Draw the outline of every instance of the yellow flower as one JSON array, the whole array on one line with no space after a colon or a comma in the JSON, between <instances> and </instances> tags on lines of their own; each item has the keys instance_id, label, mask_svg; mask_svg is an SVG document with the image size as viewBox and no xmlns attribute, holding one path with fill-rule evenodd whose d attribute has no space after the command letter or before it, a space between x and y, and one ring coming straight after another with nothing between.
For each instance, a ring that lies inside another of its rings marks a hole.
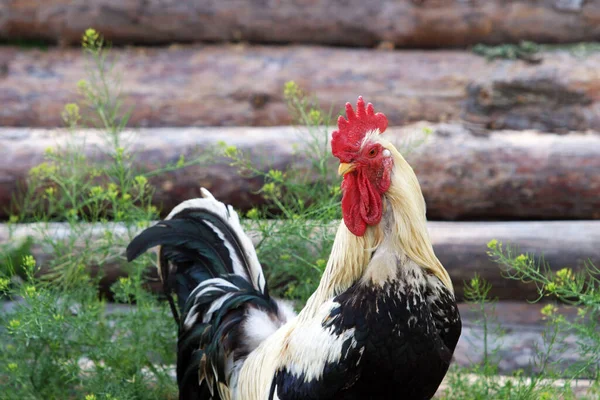
<instances>
[{"instance_id":1,"label":"yellow flower","mask_svg":"<svg viewBox=\"0 0 600 400\"><path fill-rule=\"evenodd\" d=\"M296 97L298 96L300 91L298 85L293 81L289 81L284 84L284 96L287 98L291 98Z\"/></svg>"},{"instance_id":2,"label":"yellow flower","mask_svg":"<svg viewBox=\"0 0 600 400\"><path fill-rule=\"evenodd\" d=\"M274 193L275 191L275 184L272 182L264 185L261 190L266 194L269 195Z\"/></svg>"},{"instance_id":3,"label":"yellow flower","mask_svg":"<svg viewBox=\"0 0 600 400\"><path fill-rule=\"evenodd\" d=\"M57 170L56 165L47 162L43 162L43 163L31 168L29 172L30 176L35 178L44 179L48 177L53 175Z\"/></svg>"},{"instance_id":4,"label":"yellow flower","mask_svg":"<svg viewBox=\"0 0 600 400\"><path fill-rule=\"evenodd\" d=\"M317 110L318 109L311 108L311 109L308 116L311 123L312 123L315 125L319 125L322 121L322 116L321 111Z\"/></svg>"},{"instance_id":5,"label":"yellow flower","mask_svg":"<svg viewBox=\"0 0 600 400\"><path fill-rule=\"evenodd\" d=\"M103 187L98 185L99 186L94 186L91 188L90 189L90 196L93 197L99 197L103 194L104 190L104 188Z\"/></svg>"},{"instance_id":6,"label":"yellow flower","mask_svg":"<svg viewBox=\"0 0 600 400\"><path fill-rule=\"evenodd\" d=\"M487 247L492 250L496 250L498 246L498 240L494 239L493 239L488 242Z\"/></svg>"},{"instance_id":7,"label":"yellow flower","mask_svg":"<svg viewBox=\"0 0 600 400\"><path fill-rule=\"evenodd\" d=\"M257 219L259 215L259 213L257 209L255 208L253 208L249 210L246 215L247 217L248 218L253 219Z\"/></svg>"},{"instance_id":8,"label":"yellow flower","mask_svg":"<svg viewBox=\"0 0 600 400\"><path fill-rule=\"evenodd\" d=\"M74 125L81 119L79 106L75 103L69 103L65 105L65 106L63 111L61 115L65 123L69 125Z\"/></svg>"},{"instance_id":9,"label":"yellow flower","mask_svg":"<svg viewBox=\"0 0 600 400\"><path fill-rule=\"evenodd\" d=\"M551 304L548 304L542 308L541 313L546 316L551 316L557 311L557 307Z\"/></svg>"},{"instance_id":10,"label":"yellow flower","mask_svg":"<svg viewBox=\"0 0 600 400\"><path fill-rule=\"evenodd\" d=\"M268 175L270 178L276 181L281 181L283 177L283 172L279 170L271 170L273 169L269 170Z\"/></svg>"},{"instance_id":11,"label":"yellow flower","mask_svg":"<svg viewBox=\"0 0 600 400\"><path fill-rule=\"evenodd\" d=\"M117 198L118 194L118 187L117 185L113 183L109 183L108 186L107 197L112 200L114 200Z\"/></svg>"},{"instance_id":12,"label":"yellow flower","mask_svg":"<svg viewBox=\"0 0 600 400\"><path fill-rule=\"evenodd\" d=\"M12 319L11 321L10 319L8 326L9 328L14 330L19 328L21 326L21 322L20 321L16 319Z\"/></svg>"},{"instance_id":13,"label":"yellow flower","mask_svg":"<svg viewBox=\"0 0 600 400\"><path fill-rule=\"evenodd\" d=\"M139 175L134 178L134 179L137 185L144 187L147 183L148 182L146 177L142 175Z\"/></svg>"},{"instance_id":14,"label":"yellow flower","mask_svg":"<svg viewBox=\"0 0 600 400\"><path fill-rule=\"evenodd\" d=\"M95 29L91 28L90 28L85 31L85 32L82 38L82 44L84 48L93 50L100 46L101 44L101 39L99 34Z\"/></svg>"},{"instance_id":15,"label":"yellow flower","mask_svg":"<svg viewBox=\"0 0 600 400\"><path fill-rule=\"evenodd\" d=\"M85 396L85 400L95 400L98 398L93 394L89 394Z\"/></svg>"},{"instance_id":16,"label":"yellow flower","mask_svg":"<svg viewBox=\"0 0 600 400\"><path fill-rule=\"evenodd\" d=\"M82 79L78 81L76 86L79 90L84 91L88 88L88 83L86 80Z\"/></svg>"},{"instance_id":17,"label":"yellow flower","mask_svg":"<svg viewBox=\"0 0 600 400\"><path fill-rule=\"evenodd\" d=\"M45 189L45 193L48 198L53 197L56 191L57 190L53 187L49 187Z\"/></svg>"},{"instance_id":18,"label":"yellow flower","mask_svg":"<svg viewBox=\"0 0 600 400\"><path fill-rule=\"evenodd\" d=\"M89 40L94 40L98 39L99 35L97 31L93 28L87 28L84 34L84 38L86 38Z\"/></svg>"},{"instance_id":19,"label":"yellow flower","mask_svg":"<svg viewBox=\"0 0 600 400\"><path fill-rule=\"evenodd\" d=\"M228 145L224 150L224 155L230 158L234 158L237 154L238 151L236 146L232 145Z\"/></svg>"},{"instance_id":20,"label":"yellow flower","mask_svg":"<svg viewBox=\"0 0 600 400\"><path fill-rule=\"evenodd\" d=\"M36 287L34 286L27 286L25 289L25 293L27 297L34 297L37 293Z\"/></svg>"},{"instance_id":21,"label":"yellow flower","mask_svg":"<svg viewBox=\"0 0 600 400\"><path fill-rule=\"evenodd\" d=\"M560 280L562 281L573 280L574 278L572 269L568 268L564 268L556 272L556 277Z\"/></svg>"},{"instance_id":22,"label":"yellow flower","mask_svg":"<svg viewBox=\"0 0 600 400\"><path fill-rule=\"evenodd\" d=\"M515 262L522 265L526 264L526 262L530 259L525 254L521 254L515 258Z\"/></svg>"},{"instance_id":23,"label":"yellow flower","mask_svg":"<svg viewBox=\"0 0 600 400\"><path fill-rule=\"evenodd\" d=\"M31 269L35 268L36 264L36 262L35 258L31 255L26 255L25 257L24 255L22 262L25 267Z\"/></svg>"},{"instance_id":24,"label":"yellow flower","mask_svg":"<svg viewBox=\"0 0 600 400\"><path fill-rule=\"evenodd\" d=\"M136 223L136 227L140 229L146 228L147 227L147 223L144 221L137 221Z\"/></svg>"},{"instance_id":25,"label":"yellow flower","mask_svg":"<svg viewBox=\"0 0 600 400\"><path fill-rule=\"evenodd\" d=\"M16 363L9 363L7 366L10 371L13 372L17 370L18 366Z\"/></svg>"},{"instance_id":26,"label":"yellow flower","mask_svg":"<svg viewBox=\"0 0 600 400\"><path fill-rule=\"evenodd\" d=\"M10 283L10 279L6 278L0 278L0 292L5 290L8 289Z\"/></svg>"}]
</instances>

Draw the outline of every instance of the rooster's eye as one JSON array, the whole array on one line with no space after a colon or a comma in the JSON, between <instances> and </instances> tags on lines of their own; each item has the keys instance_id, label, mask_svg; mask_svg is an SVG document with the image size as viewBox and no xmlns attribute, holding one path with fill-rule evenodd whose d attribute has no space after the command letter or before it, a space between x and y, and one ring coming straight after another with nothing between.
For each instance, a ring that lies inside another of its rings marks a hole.
<instances>
[{"instance_id":1,"label":"rooster's eye","mask_svg":"<svg viewBox=\"0 0 600 400\"><path fill-rule=\"evenodd\" d=\"M378 149L375 147L371 149L368 154L369 157L375 157L378 153Z\"/></svg>"}]
</instances>

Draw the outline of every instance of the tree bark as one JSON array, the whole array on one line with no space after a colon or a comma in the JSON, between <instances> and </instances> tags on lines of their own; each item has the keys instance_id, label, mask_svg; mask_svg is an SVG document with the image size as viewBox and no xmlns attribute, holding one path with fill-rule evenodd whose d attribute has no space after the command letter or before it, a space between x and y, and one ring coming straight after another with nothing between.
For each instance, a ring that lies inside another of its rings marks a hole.
<instances>
[{"instance_id":1,"label":"tree bark","mask_svg":"<svg viewBox=\"0 0 600 400\"><path fill-rule=\"evenodd\" d=\"M112 53L116 58L115 70L121 74L121 88L124 110L134 107L129 126L142 127L177 126L263 126L284 125L292 123L283 94L284 83L295 80L303 90L318 100L322 109L338 113L347 101L354 102L360 94L386 114L392 126L424 120L433 122L464 119L482 131L502 129L537 129L542 131L563 133L573 130L600 129L599 53L578 57L566 51L545 53L542 64L532 66L522 61L487 61L482 57L463 51L383 51L364 49L343 49L297 46L275 47L228 46L174 46L168 49L146 48L113 49ZM63 127L61 112L66 103L82 100L75 87L89 66L79 50L50 49L45 51L0 47L0 78L3 86L0 92L0 126Z\"/></svg>"},{"instance_id":2,"label":"tree bark","mask_svg":"<svg viewBox=\"0 0 600 400\"><path fill-rule=\"evenodd\" d=\"M600 35L600 7L596 2L579 0L507 1L503 0L463 1L456 0L368 1L353 0L342 2L333 2L325 0L267 1L257 0L211 1L111 0L86 1L46 0L42 1L14 0L0 6L0 39L38 39L67 44L77 43L85 29L93 27L104 33L108 39L118 44L165 44L174 42L221 41L245 41L257 43L306 43L351 46L374 46L381 42L388 42L400 47L435 48L453 46L463 47L479 43L500 44L528 40L543 43L566 43L597 40Z\"/></svg>"},{"instance_id":3,"label":"tree bark","mask_svg":"<svg viewBox=\"0 0 600 400\"><path fill-rule=\"evenodd\" d=\"M407 152L406 156L419 178L427 204L429 218L445 220L476 219L600 219L600 134L585 134L553 135L530 131L498 131L485 136L476 136L460 125L420 123L402 128L389 128L385 135L402 149L412 140L425 138L424 142ZM264 170L293 168L297 170L309 167L309 160L300 152L294 152L305 143L307 134L301 129L290 127L232 128L142 129L132 136L130 131L123 136L131 136L127 144L136 154L130 167L133 171L148 172L176 162L182 154L188 160L208 155L220 140L235 146L249 157L256 166ZM208 157L204 162L182 169L152 177L151 182L156 188L155 203L166 214L181 201L198 196L200 186L208 188L217 198L245 211L264 201L258 193L264 182L260 177L245 177L229 165L230 161L220 157ZM102 151L103 137L96 131L82 131L73 135L59 131L6 128L0 131L0 147L7 150L0 159L0 210L6 210L20 185L25 184L28 170L43 161L45 148L86 139L89 162L107 158ZM329 160L333 170L337 160L330 156ZM434 132L426 137L423 132L428 129Z\"/></svg>"},{"instance_id":4,"label":"tree bark","mask_svg":"<svg viewBox=\"0 0 600 400\"><path fill-rule=\"evenodd\" d=\"M464 282L469 280L477 274L492 284L493 288L490 296L505 300L532 300L537 298L536 286L509 279L503 277L503 267L493 262L486 253L488 241L496 239L506 245L518 246L519 253L531 253L538 257L542 255L554 271L568 266L580 271L588 261L600 266L600 251L597 244L600 240L600 221L557 221L535 222L443 222L429 221L428 227L436 254L451 276L458 299L463 300ZM33 237L34 244L31 250L39 265L45 267L53 254L41 245L41 239L45 236L60 241L71 236L69 225L56 223L40 229L40 224L25 224L10 228L6 225L0 225L0 243L11 243L15 247L27 236ZM104 264L101 269L104 278L101 284L103 292L108 293L110 285L120 277L127 275L123 265L124 249L114 249L115 256ZM80 234L81 237L92 238L96 236L101 239L106 229L110 230L114 235L126 241L128 229L119 224L89 226L90 232L95 229L95 233ZM148 275L151 289L156 292L160 292L160 286L155 269L151 268ZM254 243L258 243L260 236L251 230L249 233ZM95 273L101 272L97 265L90 265L91 271ZM335 221L331 223L331 230L336 229L339 222Z\"/></svg>"}]
</instances>

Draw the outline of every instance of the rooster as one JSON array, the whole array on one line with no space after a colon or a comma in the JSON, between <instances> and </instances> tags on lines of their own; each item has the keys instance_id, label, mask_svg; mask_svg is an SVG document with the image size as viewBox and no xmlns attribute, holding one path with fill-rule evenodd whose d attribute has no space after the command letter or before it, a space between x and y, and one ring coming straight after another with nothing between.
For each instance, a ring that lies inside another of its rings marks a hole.
<instances>
[{"instance_id":1,"label":"rooster","mask_svg":"<svg viewBox=\"0 0 600 400\"><path fill-rule=\"evenodd\" d=\"M319 285L297 316L289 304L270 296L262 269L251 241L242 229L237 213L202 188L202 198L185 201L173 209L166 219L145 230L132 240L127 249L127 256L130 261L154 246L159 246L159 272L175 318L179 324L177 377L181 399L287 400L304 399L431 399L447 371L461 331L461 322L450 277L435 255L427 232L424 199L415 173L395 147L380 135L387 128L387 119L359 96L356 113L350 104L346 105L346 118L340 116L331 141L333 155L340 160L339 173L343 176L342 201L343 220L338 228L329 260ZM169 296L176 293L178 304Z\"/></svg>"}]
</instances>

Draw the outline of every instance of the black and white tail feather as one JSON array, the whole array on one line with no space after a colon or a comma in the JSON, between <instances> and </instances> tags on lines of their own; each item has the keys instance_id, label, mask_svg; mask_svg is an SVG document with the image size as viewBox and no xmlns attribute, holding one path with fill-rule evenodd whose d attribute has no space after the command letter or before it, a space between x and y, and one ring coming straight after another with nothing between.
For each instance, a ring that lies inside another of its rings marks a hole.
<instances>
[{"instance_id":1,"label":"black and white tail feather","mask_svg":"<svg viewBox=\"0 0 600 400\"><path fill-rule=\"evenodd\" d=\"M153 247L159 246L159 270L165 293L169 299L174 317L179 326L177 377L181 399L230 399L230 382L237 374L246 356L282 325L296 316L290 305L269 296L264 274L251 241L241 227L238 215L232 208L216 200L208 190L201 189L202 198L185 201L173 209L166 219L147 229L134 238L127 248L127 257L129 262ZM172 300L172 294L176 294L178 305Z\"/></svg>"}]
</instances>

